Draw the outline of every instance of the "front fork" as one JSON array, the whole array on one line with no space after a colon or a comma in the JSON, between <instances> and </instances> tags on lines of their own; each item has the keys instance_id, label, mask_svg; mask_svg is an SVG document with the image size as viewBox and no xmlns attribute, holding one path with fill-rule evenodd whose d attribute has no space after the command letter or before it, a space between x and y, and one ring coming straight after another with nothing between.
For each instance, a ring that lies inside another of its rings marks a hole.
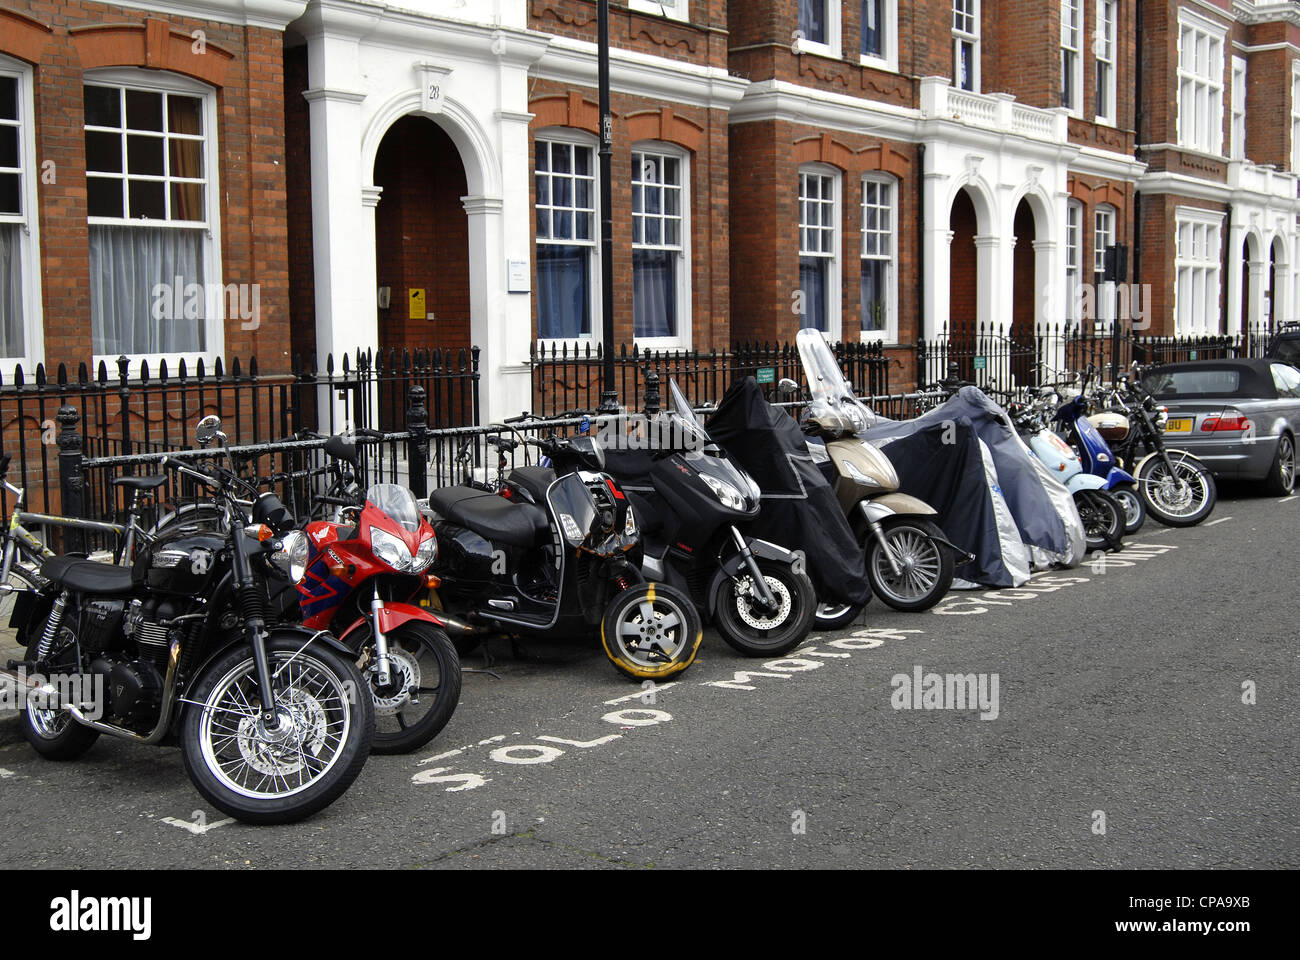
<instances>
[{"instance_id":1,"label":"front fork","mask_svg":"<svg viewBox=\"0 0 1300 960\"><path fill-rule=\"evenodd\" d=\"M858 505L874 538L880 545L894 576L902 576L902 567L888 541L882 524L877 520L873 518L867 506L868 500L860 500Z\"/></svg>"},{"instance_id":2,"label":"front fork","mask_svg":"<svg viewBox=\"0 0 1300 960\"><path fill-rule=\"evenodd\" d=\"M390 681L391 667L386 636L381 627L380 615L385 605L379 594L377 581L373 588L373 595L371 603L371 608L375 641L375 667L377 674L377 681L380 686L386 686Z\"/></svg>"},{"instance_id":3,"label":"front fork","mask_svg":"<svg viewBox=\"0 0 1300 960\"><path fill-rule=\"evenodd\" d=\"M237 596L240 602L245 635L253 651L255 671L261 704L261 721L269 731L279 728L279 716L266 647L265 606L257 592L260 588L252 574L250 558L243 529L233 524L230 536L233 543L234 576Z\"/></svg>"},{"instance_id":4,"label":"front fork","mask_svg":"<svg viewBox=\"0 0 1300 960\"><path fill-rule=\"evenodd\" d=\"M744 537L736 527L732 525L730 529L733 539L744 562L744 565L750 576L753 590L762 606L773 612L779 606L767 582L766 577L762 574L757 562Z\"/></svg>"}]
</instances>

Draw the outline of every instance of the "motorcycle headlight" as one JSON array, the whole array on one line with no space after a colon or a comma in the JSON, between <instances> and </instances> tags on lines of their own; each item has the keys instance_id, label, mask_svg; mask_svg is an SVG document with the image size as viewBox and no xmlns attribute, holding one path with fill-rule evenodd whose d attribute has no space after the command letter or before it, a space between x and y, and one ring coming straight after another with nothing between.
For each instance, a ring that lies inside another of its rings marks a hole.
<instances>
[{"instance_id":1,"label":"motorcycle headlight","mask_svg":"<svg viewBox=\"0 0 1300 960\"><path fill-rule=\"evenodd\" d=\"M746 473L742 474L748 486L751 499L756 505L761 499L761 488L753 478Z\"/></svg>"},{"instance_id":2,"label":"motorcycle headlight","mask_svg":"<svg viewBox=\"0 0 1300 960\"><path fill-rule=\"evenodd\" d=\"M306 536L302 531L294 530L284 535L280 540L277 547L270 556L271 563L295 584L303 580L307 563L308 545Z\"/></svg>"},{"instance_id":3,"label":"motorcycle headlight","mask_svg":"<svg viewBox=\"0 0 1300 960\"><path fill-rule=\"evenodd\" d=\"M436 535L430 534L427 538L421 541L419 545L411 567L411 573L417 573L421 572L434 561L437 555L437 542Z\"/></svg>"},{"instance_id":4,"label":"motorcycle headlight","mask_svg":"<svg viewBox=\"0 0 1300 960\"><path fill-rule=\"evenodd\" d=\"M744 499L738 490L730 484L713 477L700 473L701 478L714 493L723 505L734 510L743 511L747 508Z\"/></svg>"},{"instance_id":5,"label":"motorcycle headlight","mask_svg":"<svg viewBox=\"0 0 1300 960\"><path fill-rule=\"evenodd\" d=\"M412 557L408 547L402 540L375 526L370 526L371 547L377 558L398 572L407 572L412 564Z\"/></svg>"}]
</instances>

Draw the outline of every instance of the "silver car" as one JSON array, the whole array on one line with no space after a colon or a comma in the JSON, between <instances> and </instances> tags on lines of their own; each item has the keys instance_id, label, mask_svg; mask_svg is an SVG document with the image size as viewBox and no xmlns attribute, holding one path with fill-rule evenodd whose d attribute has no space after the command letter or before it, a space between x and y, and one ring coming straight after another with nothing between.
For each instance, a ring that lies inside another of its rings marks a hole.
<instances>
[{"instance_id":1,"label":"silver car","mask_svg":"<svg viewBox=\"0 0 1300 960\"><path fill-rule=\"evenodd\" d=\"M1192 361L1155 366L1143 375L1143 385L1168 412L1165 440L1168 447L1184 449L1201 459L1217 478L1263 481L1269 493L1288 496L1295 487L1296 438L1300 431L1300 370L1290 364L1265 358Z\"/></svg>"}]
</instances>

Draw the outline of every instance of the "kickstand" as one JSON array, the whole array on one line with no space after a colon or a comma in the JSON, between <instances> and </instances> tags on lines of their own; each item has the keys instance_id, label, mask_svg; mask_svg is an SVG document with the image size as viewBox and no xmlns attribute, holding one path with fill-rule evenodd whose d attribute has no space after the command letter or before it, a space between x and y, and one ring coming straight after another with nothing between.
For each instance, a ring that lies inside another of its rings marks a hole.
<instances>
[{"instance_id":1,"label":"kickstand","mask_svg":"<svg viewBox=\"0 0 1300 960\"><path fill-rule=\"evenodd\" d=\"M485 641L480 647L483 656L484 664L483 668L472 668L462 667L462 673L486 674L498 680L502 679L499 674L490 668L495 665L495 660L490 651L488 644Z\"/></svg>"}]
</instances>

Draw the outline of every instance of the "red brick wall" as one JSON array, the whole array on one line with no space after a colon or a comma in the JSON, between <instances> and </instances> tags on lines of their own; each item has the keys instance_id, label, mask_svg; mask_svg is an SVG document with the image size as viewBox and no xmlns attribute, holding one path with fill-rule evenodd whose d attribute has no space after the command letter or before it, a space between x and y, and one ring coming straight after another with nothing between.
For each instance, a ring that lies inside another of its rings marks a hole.
<instances>
[{"instance_id":1,"label":"red brick wall","mask_svg":"<svg viewBox=\"0 0 1300 960\"><path fill-rule=\"evenodd\" d=\"M72 0L5 0L5 10L16 11L48 29L36 31L0 11L0 51L34 63L37 162L54 161L57 180L38 184L46 351L47 362L76 364L90 359L88 240L82 94L84 69L109 66L150 66L193 76L216 87L221 175L220 218L223 283L260 284L261 323L257 329L243 330L237 318L226 323L224 352L229 356L256 354L261 372L285 371L289 362L287 245L283 121L284 83L280 33L259 28L246 28L185 17L164 17L118 6ZM191 32L204 30L207 53L192 53Z\"/></svg>"},{"instance_id":2,"label":"red brick wall","mask_svg":"<svg viewBox=\"0 0 1300 960\"><path fill-rule=\"evenodd\" d=\"M289 314L291 334L291 351L295 359L306 368L315 360L315 295L312 212L310 118L309 105L302 95L308 87L307 46L285 49L284 58L285 85L284 104L284 121L286 162Z\"/></svg>"},{"instance_id":3,"label":"red brick wall","mask_svg":"<svg viewBox=\"0 0 1300 960\"><path fill-rule=\"evenodd\" d=\"M950 291L949 328L954 334L961 330L973 331L977 318L977 250L974 242L977 231L976 212L968 194L963 189L954 201L949 217L949 228L953 233L950 249L949 287Z\"/></svg>"}]
</instances>

